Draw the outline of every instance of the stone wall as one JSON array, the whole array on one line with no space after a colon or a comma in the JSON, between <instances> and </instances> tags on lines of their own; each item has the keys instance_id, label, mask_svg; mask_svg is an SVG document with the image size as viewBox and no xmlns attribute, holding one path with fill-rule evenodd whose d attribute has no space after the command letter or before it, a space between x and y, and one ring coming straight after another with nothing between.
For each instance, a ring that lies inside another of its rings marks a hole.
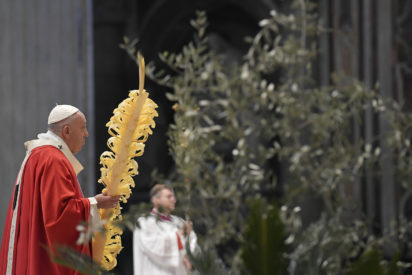
<instances>
[{"instance_id":1,"label":"stone wall","mask_svg":"<svg viewBox=\"0 0 412 275\"><path fill-rule=\"evenodd\" d=\"M76 106L84 112L88 119L89 137L83 150L78 156L80 160L86 169L78 175L85 195L94 193L95 184L94 165L95 161L94 142L94 115L92 33L92 25L91 0L41 0L37 1L21 0L2 0L0 4L0 110L0 123L1 127L0 136L0 172L1 176L0 187L0 232L3 232L4 221L12 191L19 168L25 154L23 142L35 138L38 133L47 131L47 115L56 104L71 104Z\"/></svg>"}]
</instances>

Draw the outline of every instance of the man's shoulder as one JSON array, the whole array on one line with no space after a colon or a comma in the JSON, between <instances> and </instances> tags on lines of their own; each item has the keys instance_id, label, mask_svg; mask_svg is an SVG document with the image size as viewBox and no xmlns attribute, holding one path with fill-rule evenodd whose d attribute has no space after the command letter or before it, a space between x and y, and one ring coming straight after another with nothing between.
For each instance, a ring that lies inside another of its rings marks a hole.
<instances>
[{"instance_id":1,"label":"man's shoulder","mask_svg":"<svg viewBox=\"0 0 412 275\"><path fill-rule=\"evenodd\" d=\"M156 221L156 217L154 215L150 214L142 216L141 216L137 219L139 223L140 222L147 222Z\"/></svg>"},{"instance_id":2,"label":"man's shoulder","mask_svg":"<svg viewBox=\"0 0 412 275\"><path fill-rule=\"evenodd\" d=\"M52 145L45 145L35 148L31 151L31 155L42 156L49 156L53 158L61 159L65 159L65 157L62 151L58 148Z\"/></svg>"},{"instance_id":3,"label":"man's shoulder","mask_svg":"<svg viewBox=\"0 0 412 275\"><path fill-rule=\"evenodd\" d=\"M149 215L139 217L138 219L138 223L142 226L158 223L172 223L176 225L179 225L184 223L184 221L183 219L179 217L174 215L170 215L170 221L164 220L160 218L153 214L147 214Z\"/></svg>"},{"instance_id":4,"label":"man's shoulder","mask_svg":"<svg viewBox=\"0 0 412 275\"><path fill-rule=\"evenodd\" d=\"M170 215L171 218L173 222L184 223L184 219L178 216L174 215Z\"/></svg>"},{"instance_id":5,"label":"man's shoulder","mask_svg":"<svg viewBox=\"0 0 412 275\"><path fill-rule=\"evenodd\" d=\"M155 216L154 216L150 214L148 215L139 217L137 220L136 226L136 230L140 231L141 230L145 230L152 227L157 224L158 221Z\"/></svg>"},{"instance_id":6,"label":"man's shoulder","mask_svg":"<svg viewBox=\"0 0 412 275\"><path fill-rule=\"evenodd\" d=\"M65 166L67 166L68 160L60 149L52 145L46 145L35 148L31 151L29 161L35 161L40 164L41 163L45 163L45 164L49 163L54 165L55 166L59 163Z\"/></svg>"}]
</instances>

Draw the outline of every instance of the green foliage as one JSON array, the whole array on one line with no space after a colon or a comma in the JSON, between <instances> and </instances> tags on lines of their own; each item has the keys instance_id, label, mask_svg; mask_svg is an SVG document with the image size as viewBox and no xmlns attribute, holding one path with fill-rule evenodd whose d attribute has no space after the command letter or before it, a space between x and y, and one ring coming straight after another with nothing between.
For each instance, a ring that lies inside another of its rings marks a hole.
<instances>
[{"instance_id":1,"label":"green foliage","mask_svg":"<svg viewBox=\"0 0 412 275\"><path fill-rule=\"evenodd\" d=\"M312 223L309 227L299 234L293 242L295 249L288 255L290 262L289 270L290 274L341 274L345 262L349 262L359 256L366 247L377 244L377 241L372 236L368 236L368 231L363 221L359 220L343 223L343 212L339 210L336 215L330 218L324 213L320 219Z\"/></svg>"},{"instance_id":2,"label":"green foliage","mask_svg":"<svg viewBox=\"0 0 412 275\"><path fill-rule=\"evenodd\" d=\"M275 205L267 206L262 199L255 199L250 205L250 212L247 218L247 223L243 234L244 240L241 249L241 256L244 265L249 274L273 275L280 274L286 274L287 263L284 257L285 250L284 237L284 226L279 215L279 208Z\"/></svg>"},{"instance_id":3,"label":"green foliage","mask_svg":"<svg viewBox=\"0 0 412 275\"><path fill-rule=\"evenodd\" d=\"M380 275L385 275L384 270L382 266L380 264L380 260L382 256L380 252L376 250L372 250L363 254L358 261L353 264L350 272L348 272L348 275L365 275L369 274Z\"/></svg>"},{"instance_id":4,"label":"green foliage","mask_svg":"<svg viewBox=\"0 0 412 275\"><path fill-rule=\"evenodd\" d=\"M202 275L211 275L209 274L218 275L223 275L227 274L227 270L225 270L222 262L216 256L217 254L215 250L210 249L206 251L201 250L194 253L191 252L190 249L186 249L187 254L192 265L194 269L197 272ZM189 245L186 246L189 247Z\"/></svg>"},{"instance_id":5,"label":"green foliage","mask_svg":"<svg viewBox=\"0 0 412 275\"><path fill-rule=\"evenodd\" d=\"M345 274L350 275L395 275L399 274L399 270L396 264L396 255L390 264L388 268L381 264L382 254L378 249L374 249L365 252L358 260L351 265L350 271Z\"/></svg>"},{"instance_id":6,"label":"green foliage","mask_svg":"<svg viewBox=\"0 0 412 275\"><path fill-rule=\"evenodd\" d=\"M53 254L48 250L48 252L53 261L58 264L79 272L86 275L96 275L113 274L105 272L103 268L97 264L93 262L91 258L70 247L64 246L59 246L57 249L57 253Z\"/></svg>"},{"instance_id":7,"label":"green foliage","mask_svg":"<svg viewBox=\"0 0 412 275\"><path fill-rule=\"evenodd\" d=\"M250 48L243 59L230 66L225 66L222 58L209 48L206 13L200 11L191 23L196 31L195 38L178 53L163 52L160 57L170 70L157 70L152 63L147 69L148 75L162 85L172 88L173 92L166 95L174 103L174 122L168 131L170 152L175 162L175 171L168 177L173 183L180 205L180 211L193 220L202 248L206 251L216 251L233 273L238 273L241 242L253 239L256 246L260 243L256 235L249 233L242 236L250 209L244 202L248 199L274 193L281 188L283 196L279 200L283 205L280 212L284 225L290 274L342 274L349 263L378 242L378 238L368 233L368 219L360 214L361 205L354 201L349 191L368 171L375 179L380 176L379 159L387 156L382 154L380 144L388 144L394 163L398 182L408 187L412 173L412 154L410 144L411 114L403 113L396 103L380 97L376 89L371 89L355 79L333 74L332 85L321 87L313 80L312 64L316 55L316 37L323 31L318 22L314 4L301 0L292 2L289 16L272 10L269 18L260 21L260 31L250 39ZM366 142L361 136L364 112L371 112L374 116L387 118L391 129ZM299 216L299 204L307 197L321 198L321 213L304 228ZM134 59L134 43L126 40L123 46ZM379 256L371 254L371 261Z\"/></svg>"}]
</instances>

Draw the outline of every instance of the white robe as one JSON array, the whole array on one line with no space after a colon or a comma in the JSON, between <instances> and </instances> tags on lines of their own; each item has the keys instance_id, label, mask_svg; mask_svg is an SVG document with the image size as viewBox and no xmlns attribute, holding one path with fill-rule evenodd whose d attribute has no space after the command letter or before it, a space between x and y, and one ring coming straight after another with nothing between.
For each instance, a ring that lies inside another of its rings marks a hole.
<instances>
[{"instance_id":1,"label":"white robe","mask_svg":"<svg viewBox=\"0 0 412 275\"><path fill-rule=\"evenodd\" d=\"M188 273L183 263L183 256L187 253L185 248L186 240L185 236L179 235L184 249L179 250L178 245L177 233L182 227L184 222L181 218L171 215L171 221L163 220L152 215L145 217L141 217L138 221L141 227L135 229L133 235L133 248L134 270L134 275L183 275ZM189 237L190 250L195 253L197 239L196 234L192 231Z\"/></svg>"}]
</instances>

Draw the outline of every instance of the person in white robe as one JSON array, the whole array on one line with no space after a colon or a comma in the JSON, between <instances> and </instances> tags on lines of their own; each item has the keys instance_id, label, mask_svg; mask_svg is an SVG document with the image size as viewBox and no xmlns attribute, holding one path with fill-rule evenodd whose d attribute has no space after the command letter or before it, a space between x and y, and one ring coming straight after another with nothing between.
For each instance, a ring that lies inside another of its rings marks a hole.
<instances>
[{"instance_id":1,"label":"person in white robe","mask_svg":"<svg viewBox=\"0 0 412 275\"><path fill-rule=\"evenodd\" d=\"M157 184L152 189L150 193L152 203L154 207L150 215L146 217L142 217L138 219L138 225L133 233L133 255L134 275L181 275L190 274L192 266L186 254L186 245L189 245L190 252L195 253L197 243L197 239L196 235L192 229L192 223L170 214L175 210L176 199L172 188L163 184Z\"/></svg>"}]
</instances>

